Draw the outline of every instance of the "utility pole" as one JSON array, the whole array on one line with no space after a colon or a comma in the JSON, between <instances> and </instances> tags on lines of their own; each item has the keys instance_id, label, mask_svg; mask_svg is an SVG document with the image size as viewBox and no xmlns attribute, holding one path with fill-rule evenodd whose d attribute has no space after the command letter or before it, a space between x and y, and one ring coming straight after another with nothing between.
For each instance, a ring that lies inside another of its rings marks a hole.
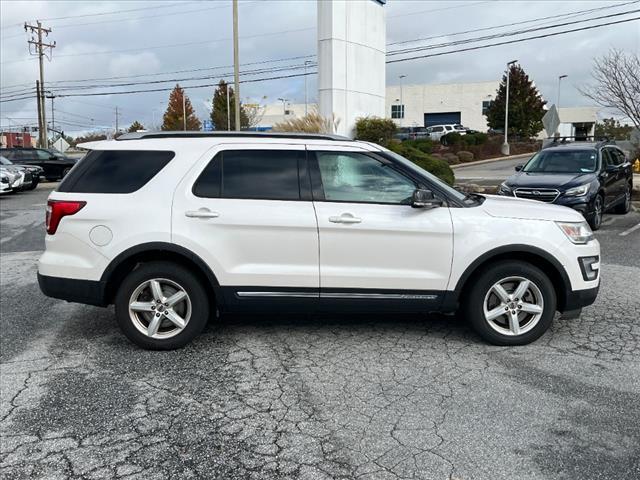
<instances>
[{"instance_id":1,"label":"utility pole","mask_svg":"<svg viewBox=\"0 0 640 480\"><path fill-rule=\"evenodd\" d=\"M311 61L307 60L305 60L304 65L304 78L305 108L305 116L309 115L308 114L308 99L307 80L307 64L313 63Z\"/></svg>"},{"instance_id":2,"label":"utility pole","mask_svg":"<svg viewBox=\"0 0 640 480\"><path fill-rule=\"evenodd\" d=\"M50 98L51 100L51 130L55 132L55 125L54 106L54 100L56 96L51 92L49 92L49 95L45 98Z\"/></svg>"},{"instance_id":3,"label":"utility pole","mask_svg":"<svg viewBox=\"0 0 640 480\"><path fill-rule=\"evenodd\" d=\"M227 114L227 131L231 131L231 123L230 114L231 116L230 107L230 93L229 88L230 90L230 84L226 82L226 86Z\"/></svg>"},{"instance_id":4,"label":"utility pole","mask_svg":"<svg viewBox=\"0 0 640 480\"><path fill-rule=\"evenodd\" d=\"M183 130L185 131L187 130L186 111L186 100L185 91L183 87L182 92L182 98L183 118Z\"/></svg>"},{"instance_id":5,"label":"utility pole","mask_svg":"<svg viewBox=\"0 0 640 480\"><path fill-rule=\"evenodd\" d=\"M282 101L283 105L283 116L287 117L286 116L287 113L286 108L286 102L289 100L285 98L278 98L278 100Z\"/></svg>"},{"instance_id":6,"label":"utility pole","mask_svg":"<svg viewBox=\"0 0 640 480\"><path fill-rule=\"evenodd\" d=\"M43 147L42 140L42 133L43 129L42 124L42 104L40 96L41 96L40 85L40 81L36 80L37 105L38 125L38 133L40 146Z\"/></svg>"},{"instance_id":7,"label":"utility pole","mask_svg":"<svg viewBox=\"0 0 640 480\"><path fill-rule=\"evenodd\" d=\"M508 120L509 104L509 100L510 70L511 66L518 62L515 59L514 61L508 62L507 65L506 93L505 110L505 116L504 139L504 143L502 146L502 154L508 156L510 153L510 148L508 142Z\"/></svg>"},{"instance_id":8,"label":"utility pole","mask_svg":"<svg viewBox=\"0 0 640 480\"><path fill-rule=\"evenodd\" d=\"M234 57L234 85L235 89L234 93L235 121L235 130L240 132L240 103L239 70L239 57L238 34L238 0L233 0L233 35Z\"/></svg>"},{"instance_id":9,"label":"utility pole","mask_svg":"<svg viewBox=\"0 0 640 480\"><path fill-rule=\"evenodd\" d=\"M51 50L56 47L56 43L51 44L43 43L43 32L47 37L52 30L42 27L41 21L38 21L36 26L25 23L24 27L25 31L30 31L37 34L37 40L32 36L30 40L28 40L28 44L36 46L36 53L39 57L40 91L39 100L40 104L41 118L40 141L42 148L48 148L48 140L46 119L44 93L44 82L43 59L45 55L44 50L46 48L50 48Z\"/></svg>"}]
</instances>

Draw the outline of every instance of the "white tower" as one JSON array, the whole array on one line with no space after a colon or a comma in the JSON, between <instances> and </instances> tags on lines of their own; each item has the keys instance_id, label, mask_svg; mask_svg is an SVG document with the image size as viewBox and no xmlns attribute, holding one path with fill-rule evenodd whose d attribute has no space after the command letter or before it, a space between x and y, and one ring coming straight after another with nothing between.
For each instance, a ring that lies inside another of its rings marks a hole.
<instances>
[{"instance_id":1,"label":"white tower","mask_svg":"<svg viewBox=\"0 0 640 480\"><path fill-rule=\"evenodd\" d=\"M367 116L385 117L385 75L386 31L384 5L387 0L318 0L318 85L319 111L322 116L330 118L334 115L340 121L337 133L352 137L356 118Z\"/></svg>"}]
</instances>

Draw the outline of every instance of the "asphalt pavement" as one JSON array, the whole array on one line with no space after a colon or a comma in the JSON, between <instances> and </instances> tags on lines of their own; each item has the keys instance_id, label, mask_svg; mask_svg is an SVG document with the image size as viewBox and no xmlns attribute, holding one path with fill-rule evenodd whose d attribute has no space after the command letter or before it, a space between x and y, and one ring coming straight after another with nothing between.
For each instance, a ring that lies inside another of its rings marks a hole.
<instances>
[{"instance_id":1,"label":"asphalt pavement","mask_svg":"<svg viewBox=\"0 0 640 480\"><path fill-rule=\"evenodd\" d=\"M497 347L484 344L461 319L436 316L283 316L228 317L211 323L202 336L181 351L148 353L134 346L118 331L112 308L95 308L46 298L38 290L35 265L43 247L44 206L50 185L33 191L0 198L0 477L9 479L108 478L144 479L189 478L224 479L625 479L640 478L640 240L640 213L605 216L604 228L596 234L603 247L601 292L595 304L574 320L556 319L552 329L534 344L522 347Z\"/></svg>"}]
</instances>

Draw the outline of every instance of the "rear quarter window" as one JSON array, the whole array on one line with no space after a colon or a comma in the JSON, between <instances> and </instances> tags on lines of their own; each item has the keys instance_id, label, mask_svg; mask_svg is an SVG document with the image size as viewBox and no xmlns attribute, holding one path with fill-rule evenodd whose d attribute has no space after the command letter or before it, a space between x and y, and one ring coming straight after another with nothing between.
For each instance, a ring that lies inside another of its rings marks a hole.
<instances>
[{"instance_id":1,"label":"rear quarter window","mask_svg":"<svg viewBox=\"0 0 640 480\"><path fill-rule=\"evenodd\" d=\"M58 188L58 192L91 193L118 193L123 194L135 192L145 185L172 160L176 153L169 151L161 151L95 150L89 152L67 175Z\"/></svg>"}]
</instances>

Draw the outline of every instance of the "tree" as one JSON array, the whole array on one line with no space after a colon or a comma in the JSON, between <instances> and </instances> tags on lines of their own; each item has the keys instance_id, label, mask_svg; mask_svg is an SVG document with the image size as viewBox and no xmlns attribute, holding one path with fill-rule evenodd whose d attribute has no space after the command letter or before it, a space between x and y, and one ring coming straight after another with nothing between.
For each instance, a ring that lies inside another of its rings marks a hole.
<instances>
[{"instance_id":1,"label":"tree","mask_svg":"<svg viewBox=\"0 0 640 480\"><path fill-rule=\"evenodd\" d=\"M201 122L195 115L194 110L188 97L184 94L184 90L177 83L169 97L168 105L163 117L163 124L161 128L164 131L180 131L184 130L183 99L184 95L184 109L186 113L186 130L201 130Z\"/></svg>"},{"instance_id":2,"label":"tree","mask_svg":"<svg viewBox=\"0 0 640 480\"><path fill-rule=\"evenodd\" d=\"M544 107L546 103L531 80L519 64L510 65L509 78L509 114L508 121L509 134L526 138L530 138L536 135L543 129L542 118L545 113ZM491 129L504 129L506 94L506 74L504 74L495 99L487 110L487 119Z\"/></svg>"},{"instance_id":3,"label":"tree","mask_svg":"<svg viewBox=\"0 0 640 480\"><path fill-rule=\"evenodd\" d=\"M216 130L228 130L227 103L227 83L221 79L214 93L212 103L211 120ZM231 130L235 130L235 94L233 88L229 87L229 94L230 124ZM240 128L245 129L250 126L249 119L244 107L241 102L240 107Z\"/></svg>"},{"instance_id":4,"label":"tree","mask_svg":"<svg viewBox=\"0 0 640 480\"><path fill-rule=\"evenodd\" d=\"M128 130L129 133L135 132L139 130L144 130L144 126L139 122L136 119L130 126Z\"/></svg>"},{"instance_id":5,"label":"tree","mask_svg":"<svg viewBox=\"0 0 640 480\"><path fill-rule=\"evenodd\" d=\"M633 130L633 126L621 125L619 121L613 118L605 119L600 123L597 123L595 127L595 137L606 137L610 139L623 140L629 139L630 135Z\"/></svg>"},{"instance_id":6,"label":"tree","mask_svg":"<svg viewBox=\"0 0 640 480\"><path fill-rule=\"evenodd\" d=\"M594 59L592 75L594 83L580 88L581 93L603 107L615 109L630 119L636 128L640 129L640 58L637 53L627 53L613 48L607 55Z\"/></svg>"}]
</instances>

